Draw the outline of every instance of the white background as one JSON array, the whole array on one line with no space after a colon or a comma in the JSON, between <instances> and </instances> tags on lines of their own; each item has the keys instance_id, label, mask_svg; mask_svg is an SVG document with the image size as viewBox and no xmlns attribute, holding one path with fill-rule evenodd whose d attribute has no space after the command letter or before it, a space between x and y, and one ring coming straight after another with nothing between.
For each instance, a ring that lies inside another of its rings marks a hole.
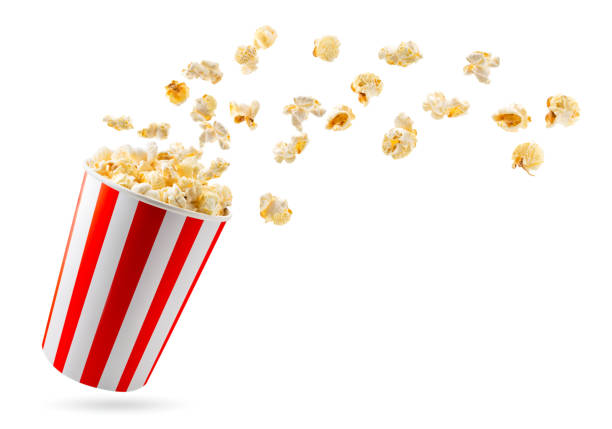
<instances>
[{"instance_id":1,"label":"white background","mask_svg":"<svg viewBox=\"0 0 612 429\"><path fill-rule=\"evenodd\" d=\"M450 2L320 1L269 3L264 1L106 2L4 2L0 10L2 173L2 256L0 386L2 417L17 426L107 427L112 426L238 428L609 428L612 424L611 178L609 21L599 2L473 1ZM232 150L224 151L212 145L205 147L205 160L221 155L233 164L223 180L234 192L233 215L147 387L133 393L119 395L82 386L60 375L44 358L40 345L82 175L81 161L101 145L143 144L134 131L118 133L102 124L103 115L131 115L137 129L153 121L171 122L171 140L196 145L199 129L188 117L194 98L208 92L219 100L218 119L232 128ZM271 151L275 143L296 133L281 108L297 95L314 95L327 107L348 103L358 116L349 130L335 133L324 129L323 120L312 117L304 124L312 142L294 164L275 164ZM189 80L193 98L179 108L166 101L163 87L192 60L218 61L225 75L219 84ZM396 161L381 154L381 140L400 110L413 117L418 134L418 145L409 157ZM244 76L232 58L237 45L250 43L255 29L268 23L280 34L274 46L260 53L259 70ZM559 92L576 98L583 112L576 126L545 129L546 98ZM472 103L465 117L435 121L420 107L428 92L439 90ZM288 199L295 216L284 228L264 223L258 213L259 196L267 191ZM419 45L424 59L406 68L391 67L376 57L380 47L412 39ZM462 74L465 56L475 49L501 56L501 67L492 70L490 86ZM528 140L539 143L546 160L534 178L510 167L513 147ZM502 131L489 117L500 107L515 102L525 105L534 122L516 134ZM383 93L363 108L348 87L360 72L377 72L385 83ZM228 101L261 101L258 130L229 123ZM325 34L336 34L342 42L340 57L331 64L311 57L313 40Z\"/></svg>"}]
</instances>

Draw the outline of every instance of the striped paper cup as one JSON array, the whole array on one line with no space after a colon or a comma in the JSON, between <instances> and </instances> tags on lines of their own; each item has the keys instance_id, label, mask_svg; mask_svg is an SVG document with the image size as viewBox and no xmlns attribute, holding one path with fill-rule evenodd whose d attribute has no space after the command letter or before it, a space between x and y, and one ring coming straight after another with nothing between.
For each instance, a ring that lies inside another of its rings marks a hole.
<instances>
[{"instance_id":1,"label":"striped paper cup","mask_svg":"<svg viewBox=\"0 0 612 429\"><path fill-rule=\"evenodd\" d=\"M112 391L132 391L146 384L169 338L229 216L209 216L171 206L128 190L86 168L43 340L43 351L56 369L65 375L83 384Z\"/></svg>"}]
</instances>

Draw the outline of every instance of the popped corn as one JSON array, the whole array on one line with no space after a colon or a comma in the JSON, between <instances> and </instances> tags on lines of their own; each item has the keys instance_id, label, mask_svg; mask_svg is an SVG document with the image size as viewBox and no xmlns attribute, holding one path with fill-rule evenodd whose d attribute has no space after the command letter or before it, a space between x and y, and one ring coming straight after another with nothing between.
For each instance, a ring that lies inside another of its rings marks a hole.
<instances>
[{"instance_id":1,"label":"popped corn","mask_svg":"<svg viewBox=\"0 0 612 429\"><path fill-rule=\"evenodd\" d=\"M159 124L155 123L151 123L148 128L144 128L138 131L138 135L145 138L153 138L166 139L168 136L170 125L167 123L161 123Z\"/></svg>"},{"instance_id":2,"label":"popped corn","mask_svg":"<svg viewBox=\"0 0 612 429\"><path fill-rule=\"evenodd\" d=\"M215 98L210 95L206 94L200 98L196 99L194 108L191 114L191 118L195 121L201 122L205 121L209 121L215 114L215 110L217 106L217 102Z\"/></svg>"},{"instance_id":3,"label":"popped corn","mask_svg":"<svg viewBox=\"0 0 612 429\"><path fill-rule=\"evenodd\" d=\"M299 131L303 131L302 122L307 119L310 113L318 117L320 117L324 115L326 111L321 105L319 101L311 97L300 96L298 97L294 97L294 104L284 106L283 113L291 115L292 123Z\"/></svg>"},{"instance_id":4,"label":"popped corn","mask_svg":"<svg viewBox=\"0 0 612 429\"><path fill-rule=\"evenodd\" d=\"M547 127L551 127L557 123L563 124L565 126L573 125L578 119L580 115L580 110L577 101L569 96L561 95L555 95L547 99L547 106L549 110L545 118Z\"/></svg>"},{"instance_id":5,"label":"popped corn","mask_svg":"<svg viewBox=\"0 0 612 429\"><path fill-rule=\"evenodd\" d=\"M479 51L474 51L465 58L470 63L463 68L465 75L473 74L481 82L486 84L490 83L489 76L491 67L498 67L500 63L500 57L493 57L490 53Z\"/></svg>"},{"instance_id":6,"label":"popped corn","mask_svg":"<svg viewBox=\"0 0 612 429\"><path fill-rule=\"evenodd\" d=\"M255 129L257 125L254 120L259 110L260 106L259 102L255 100L250 105L244 104L239 104L233 101L229 104L230 111L230 115L235 123L247 122L246 123L250 129Z\"/></svg>"},{"instance_id":7,"label":"popped corn","mask_svg":"<svg viewBox=\"0 0 612 429\"><path fill-rule=\"evenodd\" d=\"M249 74L253 72L257 69L257 64L259 60L257 53L257 48L251 45L247 46L239 46L235 53L235 57L236 62L242 66L241 70L243 74Z\"/></svg>"},{"instance_id":8,"label":"popped corn","mask_svg":"<svg viewBox=\"0 0 612 429\"><path fill-rule=\"evenodd\" d=\"M265 219L266 222L272 222L276 225L284 225L290 220L292 213L288 206L287 201L274 196L270 193L266 193L260 197L260 216Z\"/></svg>"},{"instance_id":9,"label":"popped corn","mask_svg":"<svg viewBox=\"0 0 612 429\"><path fill-rule=\"evenodd\" d=\"M450 118L459 116L466 113L470 106L467 101L459 101L456 97L449 101L446 98L442 92L437 92L429 94L426 100L423 104L423 111L431 111L431 116L435 119L440 119L446 116Z\"/></svg>"},{"instance_id":10,"label":"popped corn","mask_svg":"<svg viewBox=\"0 0 612 429\"><path fill-rule=\"evenodd\" d=\"M104 147L99 149L86 164L97 173L135 192L171 205L210 215L228 215L232 198L230 189L225 186L209 184L210 180L220 176L229 164L219 158L207 169L200 163L201 151L192 147L185 149L181 143L171 144L168 151L158 152L156 142L149 142L145 149L125 145L114 151Z\"/></svg>"},{"instance_id":11,"label":"popped corn","mask_svg":"<svg viewBox=\"0 0 612 429\"><path fill-rule=\"evenodd\" d=\"M517 104L513 104L509 106L498 110L496 114L492 115L492 119L496 122L499 127L507 131L514 132L521 128L526 128L531 120L531 117L527 113L525 108Z\"/></svg>"},{"instance_id":12,"label":"popped corn","mask_svg":"<svg viewBox=\"0 0 612 429\"><path fill-rule=\"evenodd\" d=\"M533 176L532 172L538 169L544 161L544 157L543 150L535 143L528 142L518 145L515 149L512 155L513 164L512 168L519 167L525 170L529 175Z\"/></svg>"},{"instance_id":13,"label":"popped corn","mask_svg":"<svg viewBox=\"0 0 612 429\"><path fill-rule=\"evenodd\" d=\"M383 140L382 147L383 153L390 156L394 159L399 159L408 155L416 147L417 139L417 131L412 128L413 122L406 114L400 113L395 120L395 128L390 129L385 135Z\"/></svg>"},{"instance_id":14,"label":"popped corn","mask_svg":"<svg viewBox=\"0 0 612 429\"><path fill-rule=\"evenodd\" d=\"M380 59L384 59L389 65L397 65L403 67L416 62L422 58L422 56L417 45L412 41L407 42L401 42L397 48L389 47L385 47L380 50L378 55Z\"/></svg>"},{"instance_id":15,"label":"popped corn","mask_svg":"<svg viewBox=\"0 0 612 429\"><path fill-rule=\"evenodd\" d=\"M314 43L313 56L317 57L325 61L331 62L338 57L339 53L340 42L337 37L328 35L318 39L316 39Z\"/></svg>"},{"instance_id":16,"label":"popped corn","mask_svg":"<svg viewBox=\"0 0 612 429\"><path fill-rule=\"evenodd\" d=\"M350 127L355 116L351 108L345 105L340 105L331 110L327 118L326 128L331 130L336 131L344 130Z\"/></svg>"},{"instance_id":17,"label":"popped corn","mask_svg":"<svg viewBox=\"0 0 612 429\"><path fill-rule=\"evenodd\" d=\"M254 46L258 49L266 49L273 45L277 37L277 32L271 27L266 25L259 28L255 31L254 42Z\"/></svg>"},{"instance_id":18,"label":"popped corn","mask_svg":"<svg viewBox=\"0 0 612 429\"><path fill-rule=\"evenodd\" d=\"M362 73L357 76L352 83L351 86L352 91L358 94L358 101L367 107L371 97L379 95L383 88L383 84L380 78L376 75L372 73Z\"/></svg>"},{"instance_id":19,"label":"popped corn","mask_svg":"<svg viewBox=\"0 0 612 429\"><path fill-rule=\"evenodd\" d=\"M132 129L133 125L129 116L123 116L116 118L112 117L108 115L103 118L103 120L109 127L113 128L118 131Z\"/></svg>"},{"instance_id":20,"label":"popped corn","mask_svg":"<svg viewBox=\"0 0 612 429\"><path fill-rule=\"evenodd\" d=\"M187 68L183 70L186 77L190 79L195 78L199 78L203 80L207 80L214 84L218 83L222 79L223 75L219 68L219 64L214 62L204 60L199 63L197 62L192 62L188 64Z\"/></svg>"},{"instance_id":21,"label":"popped corn","mask_svg":"<svg viewBox=\"0 0 612 429\"><path fill-rule=\"evenodd\" d=\"M202 127L203 131L199 139L201 147L206 143L211 142L218 141L221 148L225 150L230 149L230 135L226 128L219 122L215 121L212 125L208 122L203 122L199 125Z\"/></svg>"},{"instance_id":22,"label":"popped corn","mask_svg":"<svg viewBox=\"0 0 612 429\"><path fill-rule=\"evenodd\" d=\"M292 137L291 142L292 143L278 142L273 151L275 162L281 163L284 161L288 163L292 163L296 159L296 155L301 153L307 145L309 141L307 134L303 133L302 134Z\"/></svg>"},{"instance_id":23,"label":"popped corn","mask_svg":"<svg viewBox=\"0 0 612 429\"><path fill-rule=\"evenodd\" d=\"M189 96L189 89L186 83L174 80L165 87L166 91L166 95L173 104L178 105L184 103Z\"/></svg>"}]
</instances>

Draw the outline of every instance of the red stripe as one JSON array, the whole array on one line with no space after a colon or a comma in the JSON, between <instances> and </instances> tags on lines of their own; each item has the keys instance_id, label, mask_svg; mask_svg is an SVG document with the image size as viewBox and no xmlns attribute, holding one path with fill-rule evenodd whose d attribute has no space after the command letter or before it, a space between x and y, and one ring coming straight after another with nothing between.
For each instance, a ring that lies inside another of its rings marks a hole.
<instances>
[{"instance_id":1,"label":"red stripe","mask_svg":"<svg viewBox=\"0 0 612 429\"><path fill-rule=\"evenodd\" d=\"M197 236L203 221L198 219L191 218L187 218L182 228L169 260L141 328L116 389L118 391L126 391L131 381L148 344L175 284Z\"/></svg>"},{"instance_id":2,"label":"red stripe","mask_svg":"<svg viewBox=\"0 0 612 429\"><path fill-rule=\"evenodd\" d=\"M42 345L43 349L44 347L50 323L51 318L53 311L59 287L63 272L68 250L70 246L72 236L77 215L79 208L87 173L84 174L79 194L73 218L66 246L65 251L61 265L56 287L54 294L44 335Z\"/></svg>"},{"instance_id":3,"label":"red stripe","mask_svg":"<svg viewBox=\"0 0 612 429\"><path fill-rule=\"evenodd\" d=\"M161 355L177 323L188 300L199 278L220 235L225 225L225 222L222 222L219 227L215 235L200 267L196 275L173 323L156 358L146 379L144 384L147 383Z\"/></svg>"},{"instance_id":4,"label":"red stripe","mask_svg":"<svg viewBox=\"0 0 612 429\"><path fill-rule=\"evenodd\" d=\"M119 192L103 184L102 183L99 193L80 264L59 343L54 362L55 367L62 373L82 309L105 237Z\"/></svg>"},{"instance_id":5,"label":"red stripe","mask_svg":"<svg viewBox=\"0 0 612 429\"><path fill-rule=\"evenodd\" d=\"M165 210L153 206L145 203L139 202L136 209L117 267L93 341L79 382L94 387L98 385L129 306L165 215Z\"/></svg>"}]
</instances>

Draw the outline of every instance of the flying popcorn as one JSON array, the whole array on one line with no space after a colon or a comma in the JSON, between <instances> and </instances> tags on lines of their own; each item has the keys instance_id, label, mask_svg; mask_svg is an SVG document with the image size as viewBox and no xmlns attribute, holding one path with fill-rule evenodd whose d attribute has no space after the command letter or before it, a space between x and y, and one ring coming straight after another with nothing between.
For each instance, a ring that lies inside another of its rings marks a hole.
<instances>
[{"instance_id":1,"label":"flying popcorn","mask_svg":"<svg viewBox=\"0 0 612 429\"><path fill-rule=\"evenodd\" d=\"M260 105L258 101L253 101L250 105L244 104L239 104L233 101L230 104L230 115L235 123L247 122L246 123L250 129L255 129L257 125L254 120L259 110Z\"/></svg>"},{"instance_id":2,"label":"flying popcorn","mask_svg":"<svg viewBox=\"0 0 612 429\"><path fill-rule=\"evenodd\" d=\"M145 138L157 138L162 140L167 138L168 136L170 125L167 123L161 123L159 124L155 123L151 123L148 128L144 128L138 131L138 135Z\"/></svg>"},{"instance_id":3,"label":"flying popcorn","mask_svg":"<svg viewBox=\"0 0 612 429\"><path fill-rule=\"evenodd\" d=\"M489 53L480 51L475 51L465 58L470 63L463 68L465 75L474 74L478 81L486 84L490 84L489 76L491 67L498 67L500 63L500 57L494 57Z\"/></svg>"},{"instance_id":4,"label":"flying popcorn","mask_svg":"<svg viewBox=\"0 0 612 429\"><path fill-rule=\"evenodd\" d=\"M266 25L259 28L255 31L254 42L254 46L258 49L266 49L273 45L277 37L276 31L271 27Z\"/></svg>"},{"instance_id":5,"label":"flying popcorn","mask_svg":"<svg viewBox=\"0 0 612 429\"><path fill-rule=\"evenodd\" d=\"M266 222L272 222L276 225L283 225L290 221L292 213L288 206L287 201L274 196L270 193L266 193L260 197L260 216L265 219Z\"/></svg>"},{"instance_id":6,"label":"flying popcorn","mask_svg":"<svg viewBox=\"0 0 612 429\"><path fill-rule=\"evenodd\" d=\"M417 45L413 41L401 42L397 48L387 47L381 49L378 55L380 59L384 59L389 65L397 65L403 67L416 62L422 58L422 56Z\"/></svg>"},{"instance_id":7,"label":"flying popcorn","mask_svg":"<svg viewBox=\"0 0 612 429\"><path fill-rule=\"evenodd\" d=\"M213 142L217 141L222 149L226 150L230 148L230 135L226 128L219 122L215 121L212 125L208 122L203 122L199 125L202 127L203 131L199 139L201 147L206 143Z\"/></svg>"},{"instance_id":8,"label":"flying popcorn","mask_svg":"<svg viewBox=\"0 0 612 429\"><path fill-rule=\"evenodd\" d=\"M337 58L339 54L340 41L334 36L329 35L315 40L314 45L313 56L320 58L322 60L330 62Z\"/></svg>"},{"instance_id":9,"label":"flying popcorn","mask_svg":"<svg viewBox=\"0 0 612 429\"><path fill-rule=\"evenodd\" d=\"M531 117L527 113L525 108L517 104L513 104L509 106L501 109L496 114L492 115L492 119L496 122L499 127L507 131L515 132L522 128L526 128L531 121Z\"/></svg>"},{"instance_id":10,"label":"flying popcorn","mask_svg":"<svg viewBox=\"0 0 612 429\"><path fill-rule=\"evenodd\" d=\"M431 116L435 119L441 119L446 116L450 118L459 116L465 114L469 108L470 104L466 101L459 101L456 97L449 101L446 98L443 93L439 92L429 94L426 100L423 104L424 111L431 111Z\"/></svg>"},{"instance_id":11,"label":"flying popcorn","mask_svg":"<svg viewBox=\"0 0 612 429\"><path fill-rule=\"evenodd\" d=\"M165 87L166 91L166 95L173 104L178 105L184 103L189 96L189 89L187 85L183 82L179 83L178 81L174 80Z\"/></svg>"},{"instance_id":12,"label":"flying popcorn","mask_svg":"<svg viewBox=\"0 0 612 429\"><path fill-rule=\"evenodd\" d=\"M186 77L190 79L195 78L199 78L203 80L207 80L214 84L218 83L222 79L223 75L219 68L219 64L214 62L204 60L200 62L192 62L188 64L187 68L183 70Z\"/></svg>"},{"instance_id":13,"label":"flying popcorn","mask_svg":"<svg viewBox=\"0 0 612 429\"><path fill-rule=\"evenodd\" d=\"M283 113L291 115L292 123L299 131L303 131L302 122L307 119L310 113L318 117L320 117L324 115L326 111L321 105L319 101L311 97L298 96L300 97L294 97L294 104L284 106Z\"/></svg>"},{"instance_id":14,"label":"flying popcorn","mask_svg":"<svg viewBox=\"0 0 612 429\"><path fill-rule=\"evenodd\" d=\"M247 46L239 46L236 51L235 55L235 59L237 63L241 65L241 70L243 74L249 74L253 72L257 69L257 64L259 60L257 53L257 48L251 45Z\"/></svg>"},{"instance_id":15,"label":"flying popcorn","mask_svg":"<svg viewBox=\"0 0 612 429\"><path fill-rule=\"evenodd\" d=\"M385 134L382 145L383 154L389 155L394 159L399 159L408 155L416 147L417 139L417 131L412 128L413 122L408 116L401 112L395 119L395 127L390 130Z\"/></svg>"},{"instance_id":16,"label":"flying popcorn","mask_svg":"<svg viewBox=\"0 0 612 429\"><path fill-rule=\"evenodd\" d=\"M209 181L213 179L218 178L226 171L230 164L226 161L221 158L217 158L216 160L212 161L208 169L200 171L198 175L198 178L203 181Z\"/></svg>"},{"instance_id":17,"label":"flying popcorn","mask_svg":"<svg viewBox=\"0 0 612 429\"><path fill-rule=\"evenodd\" d=\"M215 110L217 106L217 101L213 96L205 94L203 97L196 99L195 104L191 116L194 121L200 122L209 121L215 114Z\"/></svg>"},{"instance_id":18,"label":"flying popcorn","mask_svg":"<svg viewBox=\"0 0 612 429\"><path fill-rule=\"evenodd\" d=\"M279 142L275 147L273 151L275 161L281 164L284 160L287 163L291 163L296 160L296 156L302 152L308 143L309 141L307 134L303 133L299 135L291 138L291 143Z\"/></svg>"},{"instance_id":19,"label":"flying popcorn","mask_svg":"<svg viewBox=\"0 0 612 429\"><path fill-rule=\"evenodd\" d=\"M529 175L533 176L532 172L538 169L544 161L544 157L543 150L535 143L528 142L518 145L515 149L512 155L513 164L512 168L520 167L526 171Z\"/></svg>"},{"instance_id":20,"label":"flying popcorn","mask_svg":"<svg viewBox=\"0 0 612 429\"><path fill-rule=\"evenodd\" d=\"M547 99L547 106L549 110L545 118L547 127L551 127L558 123L562 124L565 126L573 125L578 119L580 115L580 110L577 102L571 97L563 95L555 95Z\"/></svg>"},{"instance_id":21,"label":"flying popcorn","mask_svg":"<svg viewBox=\"0 0 612 429\"><path fill-rule=\"evenodd\" d=\"M355 116L351 108L345 105L340 105L331 110L327 118L326 128L334 131L338 131L345 130L350 127Z\"/></svg>"},{"instance_id":22,"label":"flying popcorn","mask_svg":"<svg viewBox=\"0 0 612 429\"><path fill-rule=\"evenodd\" d=\"M380 94L383 88L383 83L379 77L372 73L363 73L358 75L352 83L351 86L352 91L358 94L358 100L365 106L367 106L371 98Z\"/></svg>"},{"instance_id":23,"label":"flying popcorn","mask_svg":"<svg viewBox=\"0 0 612 429\"><path fill-rule=\"evenodd\" d=\"M129 116L123 116L116 118L106 115L103 120L109 127L113 128L118 131L131 129L134 127Z\"/></svg>"}]
</instances>

